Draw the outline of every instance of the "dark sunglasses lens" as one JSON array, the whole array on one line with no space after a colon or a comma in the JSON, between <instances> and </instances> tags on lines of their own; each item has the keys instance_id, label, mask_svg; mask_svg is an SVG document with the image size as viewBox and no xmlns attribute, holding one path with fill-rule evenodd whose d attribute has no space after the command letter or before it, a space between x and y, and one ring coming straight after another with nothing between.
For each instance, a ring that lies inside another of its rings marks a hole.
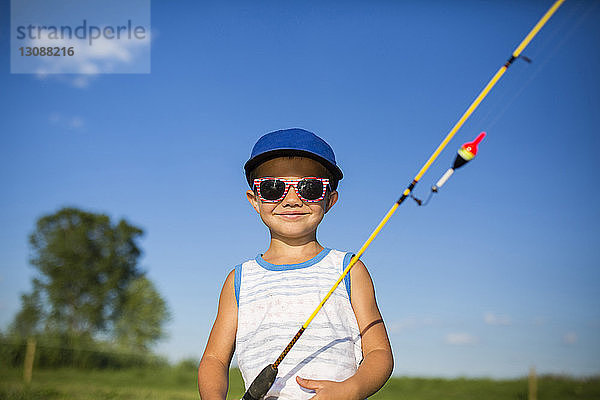
<instances>
[{"instance_id":1,"label":"dark sunglasses lens","mask_svg":"<svg viewBox=\"0 0 600 400\"><path fill-rule=\"evenodd\" d=\"M279 180L274 179L265 180L260 182L260 195L266 200L276 200L282 197L285 191L285 183Z\"/></svg>"},{"instance_id":2,"label":"dark sunglasses lens","mask_svg":"<svg viewBox=\"0 0 600 400\"><path fill-rule=\"evenodd\" d=\"M307 200L315 200L321 197L323 193L323 184L321 181L314 179L302 179L298 184L298 194Z\"/></svg>"}]
</instances>

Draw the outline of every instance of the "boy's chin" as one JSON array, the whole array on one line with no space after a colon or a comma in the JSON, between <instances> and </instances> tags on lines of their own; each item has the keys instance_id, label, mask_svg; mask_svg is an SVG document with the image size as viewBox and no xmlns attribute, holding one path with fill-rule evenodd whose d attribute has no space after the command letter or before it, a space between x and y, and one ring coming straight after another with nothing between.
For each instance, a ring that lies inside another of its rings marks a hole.
<instances>
[{"instance_id":1,"label":"boy's chin","mask_svg":"<svg viewBox=\"0 0 600 400\"><path fill-rule=\"evenodd\" d=\"M277 226L279 227L271 227L270 229L272 236L277 236L284 239L291 239L291 240L314 236L316 230L316 226L313 230L309 227L295 226L289 226L283 227Z\"/></svg>"}]
</instances>

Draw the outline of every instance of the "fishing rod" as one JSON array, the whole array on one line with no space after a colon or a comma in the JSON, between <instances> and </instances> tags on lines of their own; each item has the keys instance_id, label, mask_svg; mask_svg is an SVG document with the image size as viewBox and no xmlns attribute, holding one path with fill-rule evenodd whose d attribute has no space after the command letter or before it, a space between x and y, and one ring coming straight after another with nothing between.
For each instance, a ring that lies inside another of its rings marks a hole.
<instances>
[{"instance_id":1,"label":"fishing rod","mask_svg":"<svg viewBox=\"0 0 600 400\"><path fill-rule=\"evenodd\" d=\"M278 367L329 298L357 262L397 209L411 193L414 188L421 178L454 136L516 59L523 58L528 61L521 53L562 4L566 0L557 0L542 17L513 52L508 60L499 69L475 99L419 171L412 181L377 226L359 250L352 258L348 265L321 302L302 326L273 364L267 365L254 380L244 395L242 400L261 400L272 386L277 376ZM446 181L452 173L448 171L438 183L438 187ZM474 153L466 154L466 161L470 160ZM483 138L480 134L479 141Z\"/></svg>"}]
</instances>

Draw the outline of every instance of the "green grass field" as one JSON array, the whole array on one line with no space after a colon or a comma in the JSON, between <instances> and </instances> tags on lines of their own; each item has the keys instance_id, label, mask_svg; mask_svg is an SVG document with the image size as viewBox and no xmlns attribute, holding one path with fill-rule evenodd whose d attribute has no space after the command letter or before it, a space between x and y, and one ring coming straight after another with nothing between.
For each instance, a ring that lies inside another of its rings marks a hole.
<instances>
[{"instance_id":1,"label":"green grass field","mask_svg":"<svg viewBox=\"0 0 600 400\"><path fill-rule=\"evenodd\" d=\"M0 399L13 400L62 400L66 399L89 400L117 399L138 400L150 400L159 399L176 400L199 399L196 387L196 371L192 365L168 367L155 370L145 369L119 370L79 370L69 369L47 370L34 370L32 383L26 386L22 381L22 370L0 368ZM379 393L370 398L378 400L405 399L419 400L440 399L450 400L459 399L527 399L527 379L511 380L399 378L392 378ZM539 377L538 382L538 400L569 399L600 399L600 377L585 379L576 379L561 377ZM244 392L239 371L232 370L230 378L230 399L239 399Z\"/></svg>"}]
</instances>

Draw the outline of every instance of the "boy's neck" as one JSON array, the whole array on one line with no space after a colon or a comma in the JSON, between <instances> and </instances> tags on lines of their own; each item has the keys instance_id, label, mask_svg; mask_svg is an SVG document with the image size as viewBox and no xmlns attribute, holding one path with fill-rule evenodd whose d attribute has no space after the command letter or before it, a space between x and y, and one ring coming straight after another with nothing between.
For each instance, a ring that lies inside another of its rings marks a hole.
<instances>
[{"instance_id":1,"label":"boy's neck","mask_svg":"<svg viewBox=\"0 0 600 400\"><path fill-rule=\"evenodd\" d=\"M272 237L269 248L262 256L265 261L277 265L302 263L311 259L321 252L324 248L317 242L316 237L314 238L302 240L284 240Z\"/></svg>"}]
</instances>

